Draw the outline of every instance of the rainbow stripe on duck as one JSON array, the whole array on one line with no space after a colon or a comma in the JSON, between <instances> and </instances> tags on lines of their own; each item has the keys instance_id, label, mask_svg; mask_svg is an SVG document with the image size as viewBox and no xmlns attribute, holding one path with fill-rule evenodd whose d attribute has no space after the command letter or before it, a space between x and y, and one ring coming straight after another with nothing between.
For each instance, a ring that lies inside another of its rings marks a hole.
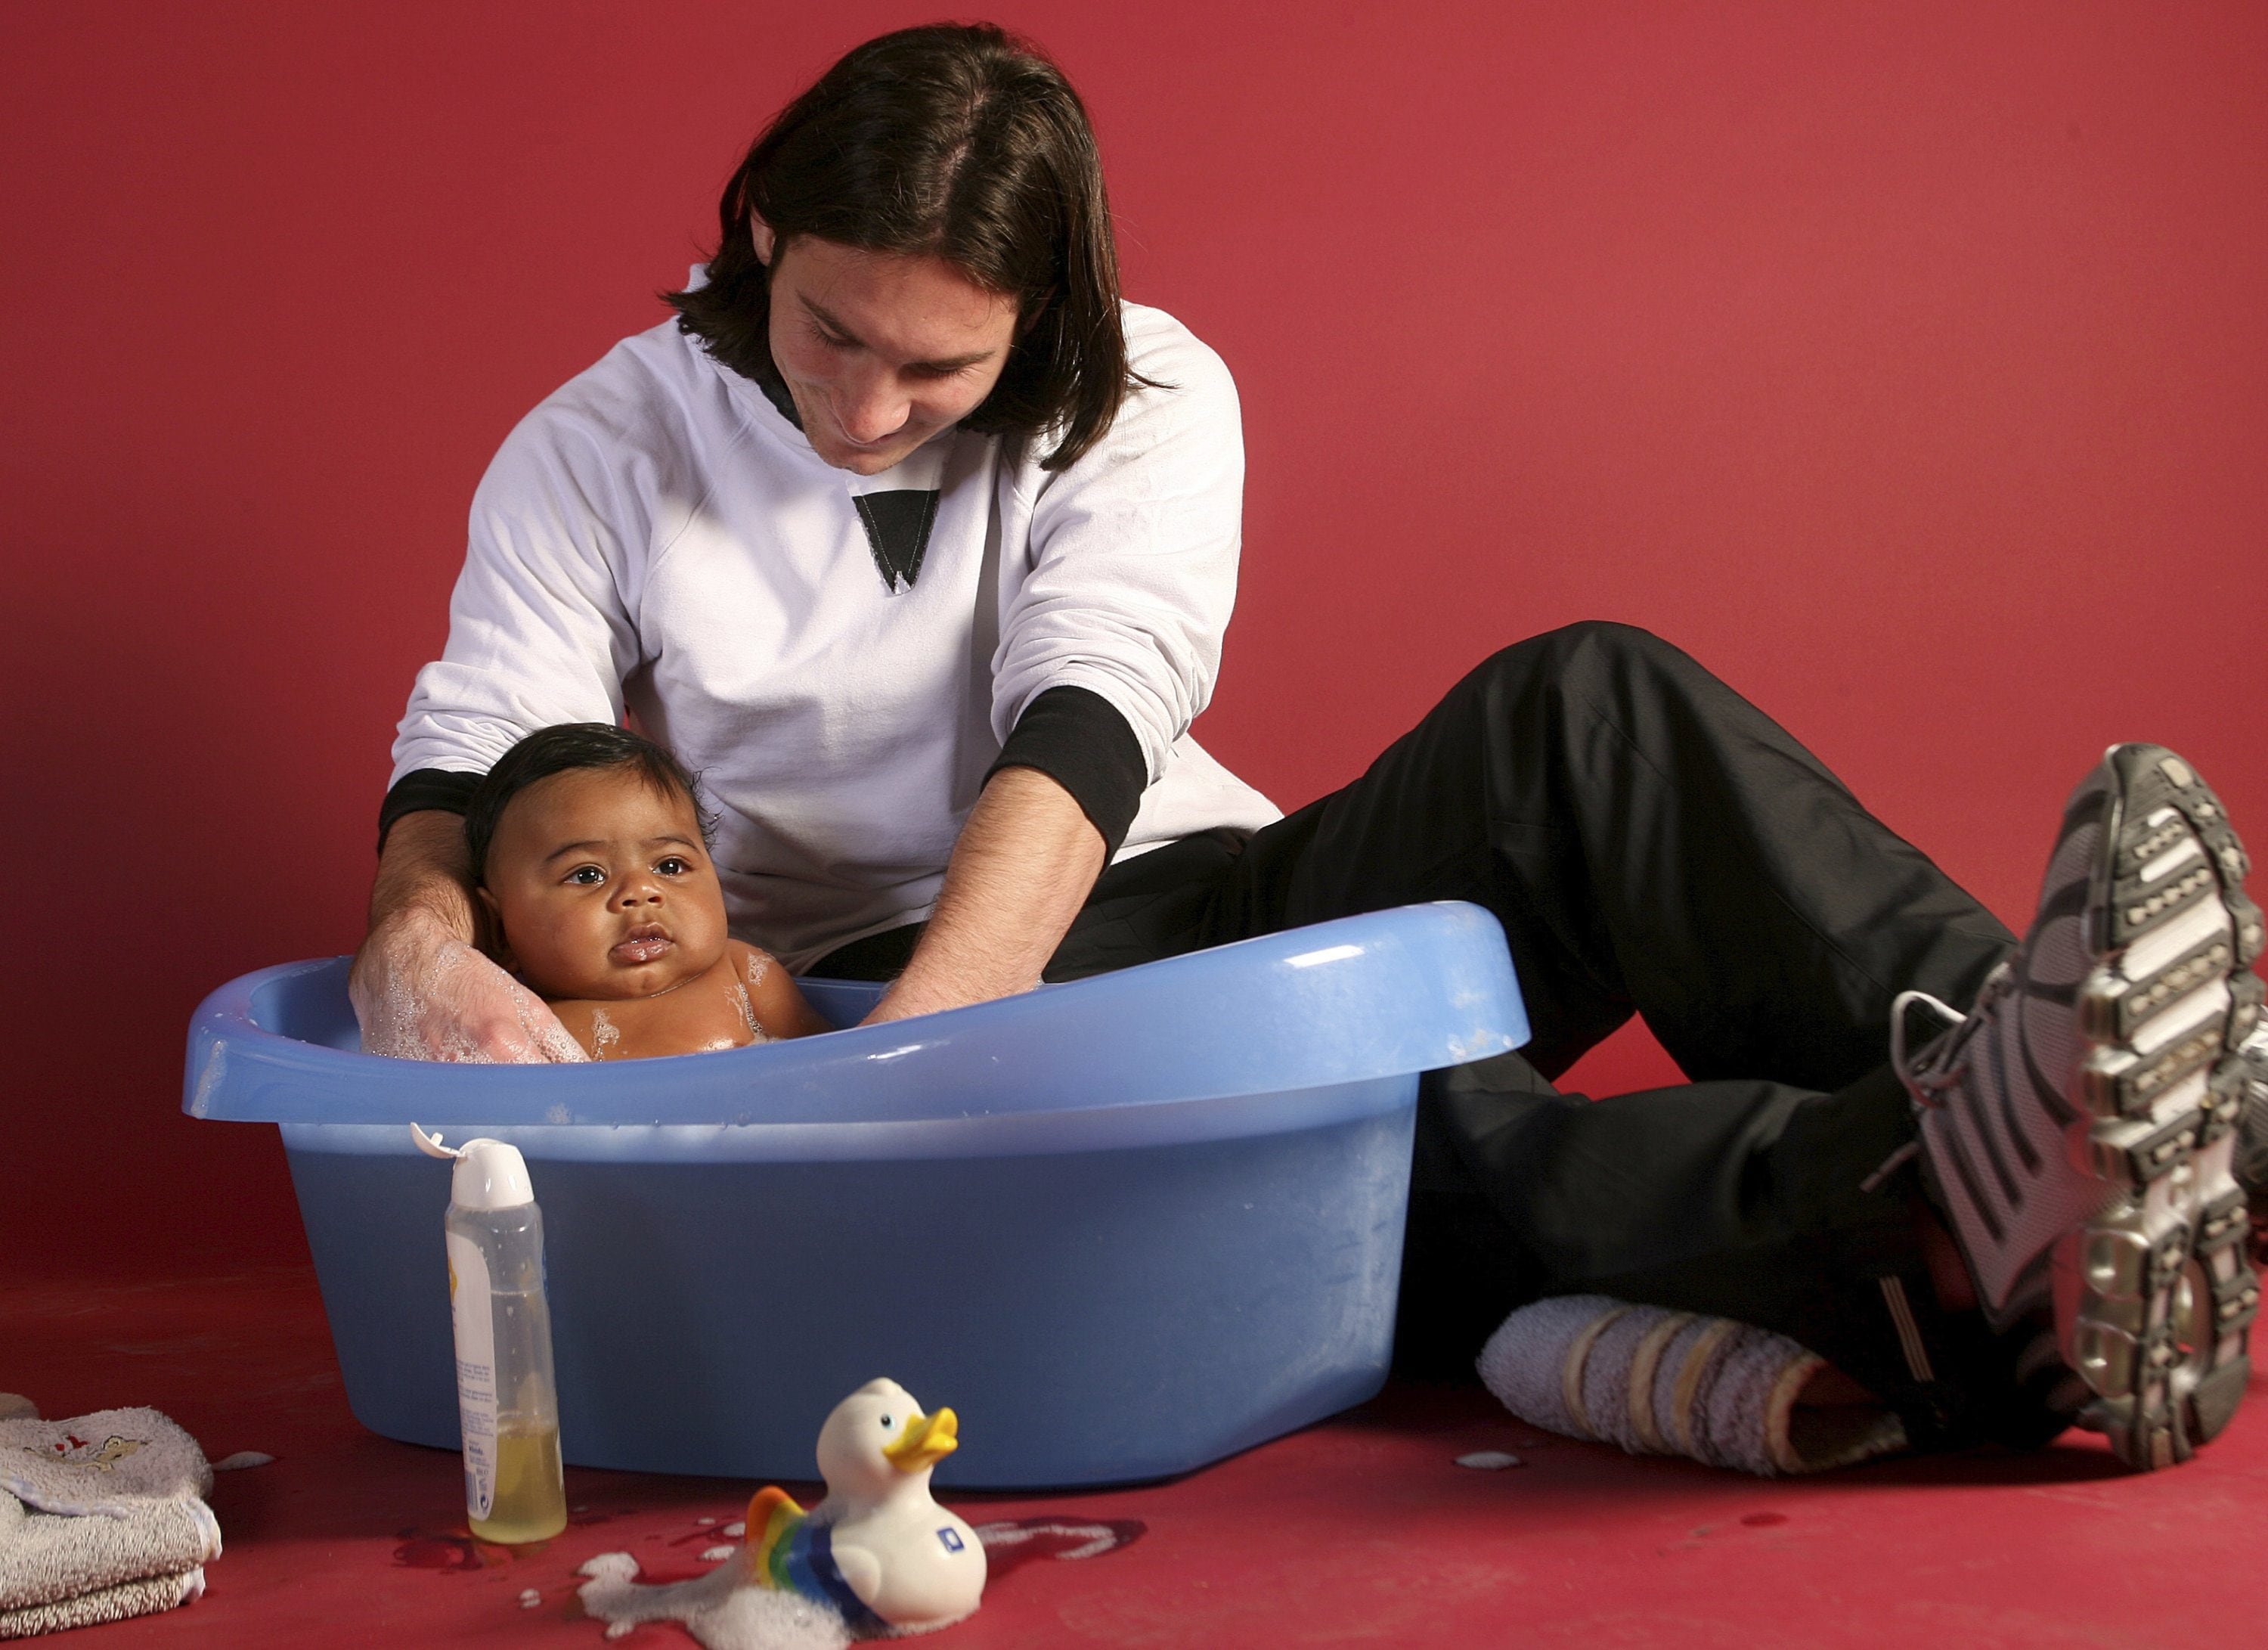
<instances>
[{"instance_id":1,"label":"rainbow stripe on duck","mask_svg":"<svg viewBox=\"0 0 2268 1650\"><path fill-rule=\"evenodd\" d=\"M821 1602L837 1610L853 1634L861 1637L887 1632L889 1627L849 1586L833 1558L830 1527L814 1523L806 1511L777 1486L766 1486L752 1498L747 1514L745 1555L750 1580L754 1585Z\"/></svg>"}]
</instances>

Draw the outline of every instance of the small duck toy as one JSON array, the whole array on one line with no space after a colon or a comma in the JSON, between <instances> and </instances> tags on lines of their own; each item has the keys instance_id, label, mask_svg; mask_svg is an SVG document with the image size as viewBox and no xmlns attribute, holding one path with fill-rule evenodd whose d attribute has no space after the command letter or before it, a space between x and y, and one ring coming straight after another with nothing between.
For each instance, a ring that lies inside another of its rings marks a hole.
<instances>
[{"instance_id":1,"label":"small duck toy","mask_svg":"<svg viewBox=\"0 0 2268 1650\"><path fill-rule=\"evenodd\" d=\"M808 1514L777 1486L760 1490L749 1504L741 1558L747 1583L827 1603L861 1637L943 1627L970 1615L980 1602L988 1569L982 1543L969 1525L933 1500L929 1485L935 1463L958 1447L956 1415L947 1407L927 1414L895 1381L878 1378L836 1405L821 1429L815 1451L828 1495Z\"/></svg>"},{"instance_id":2,"label":"small duck toy","mask_svg":"<svg viewBox=\"0 0 2268 1650\"><path fill-rule=\"evenodd\" d=\"M983 1544L971 1527L931 1498L930 1479L936 1462L958 1447L958 1419L949 1408L928 1413L895 1381L869 1381L835 1408L821 1428L815 1454L828 1493L808 1513L775 1485L758 1492L748 1505L743 1546L709 1574L659 1587L637 1584L639 1565L630 1553L606 1553L581 1565L578 1595L590 1616L608 1623L610 1639L650 1621L681 1621L708 1650L761 1650L787 1643L803 1646L932 1631L964 1619L977 1609L988 1573Z\"/></svg>"}]
</instances>

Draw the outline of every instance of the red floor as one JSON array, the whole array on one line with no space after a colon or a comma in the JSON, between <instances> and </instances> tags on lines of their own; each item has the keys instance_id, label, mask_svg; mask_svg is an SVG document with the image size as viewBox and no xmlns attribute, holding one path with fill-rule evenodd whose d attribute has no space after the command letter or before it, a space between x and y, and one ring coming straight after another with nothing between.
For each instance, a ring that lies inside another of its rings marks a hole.
<instances>
[{"instance_id":1,"label":"red floor","mask_svg":"<svg viewBox=\"0 0 2268 1650\"><path fill-rule=\"evenodd\" d=\"M1874 1466L1813 1482L1770 1483L1535 1436L1477 1393L1396 1389L1364 1410L1174 1484L1133 1491L957 1502L973 1522L1047 1514L1141 1525L1131 1543L1094 1558L998 1564L981 1615L933 1641L942 1650L1049 1646L1911 1646L1936 1637L1963 1650L2018 1646L2242 1646L2264 1639L2257 1553L2268 1531L2268 1397L2256 1381L2253 1404L2200 1459L2176 1472L2131 1477L2083 1437L2029 1458L1987 1453ZM574 1600L575 1567L595 1553L628 1549L661 1580L692 1574L753 1485L570 1470L577 1524L540 1550L478 1549L465 1540L455 1457L370 1436L347 1413L310 1274L279 1269L143 1286L0 1284L0 1389L23 1391L55 1418L114 1404L154 1403L190 1428L216 1458L248 1447L276 1455L274 1465L220 1477L213 1500L228 1543L202 1602L166 1616L86 1632L102 1646L436 1646L468 1642L600 1647L607 1641ZM1460 1453L1516 1449L1526 1464L1495 1473L1456 1467ZM616 1644L636 1650L692 1644L677 1627L645 1627Z\"/></svg>"}]
</instances>

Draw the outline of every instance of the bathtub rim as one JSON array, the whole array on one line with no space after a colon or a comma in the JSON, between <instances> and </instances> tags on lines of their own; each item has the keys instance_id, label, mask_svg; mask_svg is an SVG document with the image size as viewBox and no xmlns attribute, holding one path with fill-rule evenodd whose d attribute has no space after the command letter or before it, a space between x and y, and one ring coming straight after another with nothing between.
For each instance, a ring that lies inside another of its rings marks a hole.
<instances>
[{"instance_id":1,"label":"bathtub rim","mask_svg":"<svg viewBox=\"0 0 2268 1650\"><path fill-rule=\"evenodd\" d=\"M1499 924L1477 905L1443 901L1336 919L914 1020L733 1050L615 1064L506 1066L403 1062L302 1040L261 1023L286 991L343 991L345 958L283 964L232 979L204 999L190 1025L182 1109L203 1119L303 1124L518 1128L828 1129L858 1125L963 1125L971 1134L1048 1131L1047 1118L1114 1110L1146 1111L1165 1126L1195 1103L1300 1094L1477 1059L1521 1046L1529 1028ZM1161 1039L1146 1028L1167 1023L1177 1035Z\"/></svg>"}]
</instances>

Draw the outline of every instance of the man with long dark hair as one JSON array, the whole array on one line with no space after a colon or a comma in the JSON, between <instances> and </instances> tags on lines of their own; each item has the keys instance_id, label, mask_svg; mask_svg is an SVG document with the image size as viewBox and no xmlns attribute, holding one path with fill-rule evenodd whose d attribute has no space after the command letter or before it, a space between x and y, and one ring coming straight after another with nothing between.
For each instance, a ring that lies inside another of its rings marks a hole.
<instances>
[{"instance_id":1,"label":"man with long dark hair","mask_svg":"<svg viewBox=\"0 0 2268 1650\"><path fill-rule=\"evenodd\" d=\"M1468 1360L1491 1324L1525 1300L1588 1291L1767 1326L1826 1356L1890 1406L1909 1441L2044 1439L2080 1416L2140 1467L2178 1462L2225 1426L2242 1391L2254 1286L2231 1156L2263 936L2242 851L2210 790L2170 751L2120 746L2080 786L2056 844L2037 922L2022 946L1771 721L1675 649L1639 630L1585 624L1517 645L1487 660L1357 782L1285 819L1187 737L1211 691L1236 577L1243 459L1234 388L1219 360L1167 315L1121 302L1101 171L1078 97L1040 54L992 27L910 29L858 47L771 122L725 190L717 252L672 302L676 320L625 341L517 428L480 486L446 656L421 674L396 744L371 931L354 974L367 1045L412 1055L472 1042L495 1059L575 1057L544 1008L478 955L458 815L484 768L537 726L634 717L703 777L720 815L716 853L734 923L800 971L891 981L875 1018L922 1013L1253 934L1422 899L1474 899L1502 921L1536 1031L1522 1053L1430 1077L1422 1100L1403 1293L1403 1356ZM1550 1081L1637 1011L1693 1081L1589 1105Z\"/></svg>"}]
</instances>

